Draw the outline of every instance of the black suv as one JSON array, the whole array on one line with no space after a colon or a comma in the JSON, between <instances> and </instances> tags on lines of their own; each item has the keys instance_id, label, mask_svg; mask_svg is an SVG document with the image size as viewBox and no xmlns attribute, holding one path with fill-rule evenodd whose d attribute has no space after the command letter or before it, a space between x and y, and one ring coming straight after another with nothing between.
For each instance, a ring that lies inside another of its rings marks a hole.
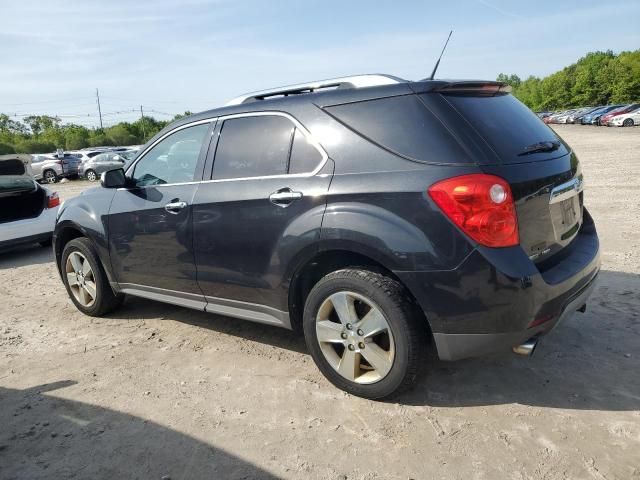
<instances>
[{"instance_id":1,"label":"black suv","mask_svg":"<svg viewBox=\"0 0 640 480\"><path fill-rule=\"evenodd\" d=\"M53 238L56 260L69 295L79 310L89 315L103 315L119 305L124 293L238 318L303 331L310 352L323 374L339 388L363 397L380 398L412 383L431 344L441 359L453 360L505 349L530 355L538 339L575 310L583 310L599 269L599 244L593 221L583 205L583 180L579 162L569 147L499 82L429 80L412 82L385 75L362 75L276 89L243 96L220 108L178 120L153 137L130 167L103 173L101 186L63 203Z\"/></svg>"}]
</instances>

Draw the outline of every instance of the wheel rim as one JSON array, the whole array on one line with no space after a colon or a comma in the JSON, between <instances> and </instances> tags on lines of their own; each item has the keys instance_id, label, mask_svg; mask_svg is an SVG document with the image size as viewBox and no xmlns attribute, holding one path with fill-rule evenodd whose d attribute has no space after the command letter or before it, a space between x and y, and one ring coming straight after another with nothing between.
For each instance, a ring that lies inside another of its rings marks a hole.
<instances>
[{"instance_id":1,"label":"wheel rim","mask_svg":"<svg viewBox=\"0 0 640 480\"><path fill-rule=\"evenodd\" d=\"M87 179L90 181L95 181L96 177L96 176L95 172L91 171L90 171L88 172L87 173Z\"/></svg>"},{"instance_id":2,"label":"wheel rim","mask_svg":"<svg viewBox=\"0 0 640 480\"><path fill-rule=\"evenodd\" d=\"M46 173L45 171L45 179L47 183L55 183L55 174L52 172L51 171L47 171Z\"/></svg>"},{"instance_id":3,"label":"wheel rim","mask_svg":"<svg viewBox=\"0 0 640 480\"><path fill-rule=\"evenodd\" d=\"M95 302L97 294L96 291L96 284L94 274L89 262L84 255L77 251L73 251L67 258L65 268L66 278L71 292L78 303L85 307L91 307Z\"/></svg>"},{"instance_id":4,"label":"wheel rim","mask_svg":"<svg viewBox=\"0 0 640 480\"><path fill-rule=\"evenodd\" d=\"M321 304L316 317L316 332L319 345L325 359L340 375L350 381L360 384L371 384L381 380L390 372L395 356L395 346L392 332L387 320L379 307L371 300L355 292L341 291L331 295Z\"/></svg>"},{"instance_id":5,"label":"wheel rim","mask_svg":"<svg viewBox=\"0 0 640 480\"><path fill-rule=\"evenodd\" d=\"M633 120L629 119L626 119L623 123L624 126L633 126L634 123Z\"/></svg>"}]
</instances>

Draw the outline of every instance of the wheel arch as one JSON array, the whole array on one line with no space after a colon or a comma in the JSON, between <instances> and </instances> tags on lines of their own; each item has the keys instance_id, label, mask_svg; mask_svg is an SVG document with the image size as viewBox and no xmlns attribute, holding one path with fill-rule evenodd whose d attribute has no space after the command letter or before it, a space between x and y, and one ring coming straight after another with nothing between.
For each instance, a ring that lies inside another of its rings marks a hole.
<instances>
[{"instance_id":1,"label":"wheel arch","mask_svg":"<svg viewBox=\"0 0 640 480\"><path fill-rule=\"evenodd\" d=\"M62 254L66 245L73 239L82 237L87 238L91 241L96 252L96 255L104 270L110 283L114 283L115 279L113 278L110 266L110 262L106 261L103 257L105 253L104 249L100 247L96 241L95 237L90 230L76 223L67 220L58 223L55 229L53 239L53 246L58 273L62 276L61 269L61 264Z\"/></svg>"},{"instance_id":2,"label":"wheel arch","mask_svg":"<svg viewBox=\"0 0 640 480\"><path fill-rule=\"evenodd\" d=\"M370 256L353 250L341 249L332 249L318 252L297 269L292 278L289 289L289 310L291 325L294 330L301 331L304 306L308 294L318 281L331 272L347 268L363 268L389 277L398 282L405 290L410 300L414 303L416 312L421 316L430 331L430 326L427 318L409 289L392 270L378 259L374 259Z\"/></svg>"}]
</instances>

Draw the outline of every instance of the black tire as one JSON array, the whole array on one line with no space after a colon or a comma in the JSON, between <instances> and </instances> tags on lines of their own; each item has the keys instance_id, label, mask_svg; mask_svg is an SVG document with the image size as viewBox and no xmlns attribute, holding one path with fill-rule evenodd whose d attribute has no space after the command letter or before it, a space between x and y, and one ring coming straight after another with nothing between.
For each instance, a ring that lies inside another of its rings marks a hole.
<instances>
[{"instance_id":1,"label":"black tire","mask_svg":"<svg viewBox=\"0 0 640 480\"><path fill-rule=\"evenodd\" d=\"M58 181L58 177L55 171L48 169L43 172L43 179L46 183L51 184L55 183Z\"/></svg>"},{"instance_id":2,"label":"black tire","mask_svg":"<svg viewBox=\"0 0 640 480\"><path fill-rule=\"evenodd\" d=\"M95 182L97 179L97 173L93 170L90 169L85 172L85 177L88 181L93 182Z\"/></svg>"},{"instance_id":3,"label":"black tire","mask_svg":"<svg viewBox=\"0 0 640 480\"><path fill-rule=\"evenodd\" d=\"M317 366L327 379L337 387L351 394L370 399L380 399L405 390L412 385L422 366L428 344L425 333L426 329L425 320L417 311L417 307L398 282L384 275L363 269L354 268L336 271L325 276L313 287L306 300L303 319L303 326L306 344ZM372 300L383 314L392 333L395 353L391 368L385 376L374 383L362 384L345 378L330 364L322 350L316 332L316 317L320 308L327 298L336 292L352 292Z\"/></svg>"},{"instance_id":4,"label":"black tire","mask_svg":"<svg viewBox=\"0 0 640 480\"><path fill-rule=\"evenodd\" d=\"M109 283L103 267L90 240L84 237L80 237L69 241L64 247L61 260L61 267L63 282L69 296L78 310L87 315L97 317L102 316L120 306L124 298L124 295L114 293ZM90 307L86 307L78 302L71 290L65 270L65 266L69 255L76 251L80 252L89 262L95 280L96 292L96 299Z\"/></svg>"},{"instance_id":5,"label":"black tire","mask_svg":"<svg viewBox=\"0 0 640 480\"><path fill-rule=\"evenodd\" d=\"M634 125L634 121L632 118L628 118L623 121L623 126L626 127L633 127Z\"/></svg>"}]
</instances>

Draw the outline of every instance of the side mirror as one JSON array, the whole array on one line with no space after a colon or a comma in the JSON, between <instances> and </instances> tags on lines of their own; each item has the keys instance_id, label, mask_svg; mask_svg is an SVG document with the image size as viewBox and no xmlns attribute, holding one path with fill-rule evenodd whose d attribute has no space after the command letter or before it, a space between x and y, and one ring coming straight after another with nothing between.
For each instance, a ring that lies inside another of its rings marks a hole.
<instances>
[{"instance_id":1,"label":"side mirror","mask_svg":"<svg viewBox=\"0 0 640 480\"><path fill-rule=\"evenodd\" d=\"M121 188L126 186L126 179L124 169L120 168L118 169L110 170L102 173L101 178L101 186L105 188Z\"/></svg>"}]
</instances>

